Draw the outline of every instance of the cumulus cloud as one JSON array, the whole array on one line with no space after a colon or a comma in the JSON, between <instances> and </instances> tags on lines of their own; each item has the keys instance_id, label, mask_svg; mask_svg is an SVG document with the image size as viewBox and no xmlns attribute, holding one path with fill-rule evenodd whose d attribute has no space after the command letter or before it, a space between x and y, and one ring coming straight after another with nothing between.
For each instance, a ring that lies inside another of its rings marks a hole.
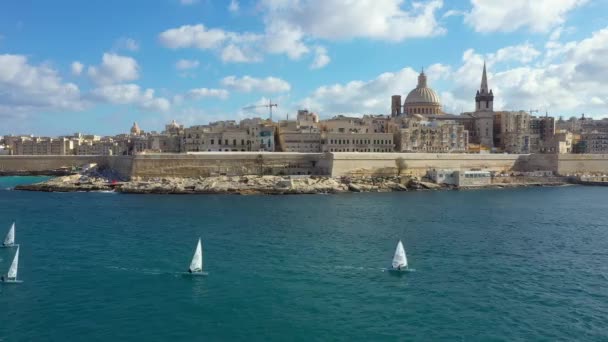
<instances>
[{"instance_id":1,"label":"cumulus cloud","mask_svg":"<svg viewBox=\"0 0 608 342\"><path fill-rule=\"evenodd\" d=\"M228 90L222 89L199 88L195 88L197 89L192 89L187 93L188 97L196 99L207 98L215 98L224 99L228 98L229 94Z\"/></svg>"},{"instance_id":2,"label":"cumulus cloud","mask_svg":"<svg viewBox=\"0 0 608 342\"><path fill-rule=\"evenodd\" d=\"M327 50L326 48L321 46L317 46L316 48L315 46L315 57L310 67L312 69L319 69L324 67L328 64L329 64L331 60L329 56L327 54Z\"/></svg>"},{"instance_id":3,"label":"cumulus cloud","mask_svg":"<svg viewBox=\"0 0 608 342\"><path fill-rule=\"evenodd\" d=\"M230 76L223 78L221 82L224 86L239 92L249 92L274 93L278 93L290 91L291 87L289 83L279 78L274 77L256 78L250 76L246 76L239 78L235 76Z\"/></svg>"},{"instance_id":4,"label":"cumulus cloud","mask_svg":"<svg viewBox=\"0 0 608 342\"><path fill-rule=\"evenodd\" d=\"M82 72L84 68L84 65L78 61L74 61L71 65L71 71L73 75L77 76L81 75Z\"/></svg>"},{"instance_id":5,"label":"cumulus cloud","mask_svg":"<svg viewBox=\"0 0 608 342\"><path fill-rule=\"evenodd\" d=\"M474 95L480 85L483 62L487 62L489 85L495 94L495 110L525 110L536 109L556 115L569 115L584 112L593 115L605 114L608 110L608 90L605 86L605 81L608 77L608 61L605 57L608 53L608 27L592 34L581 41L561 42L554 42L553 47L539 50L527 43L502 48L490 53L482 54L470 49L463 52L461 63L453 66L440 64L432 65L424 70L429 78L429 84L440 96L444 109L448 112L457 113L474 110ZM390 95L399 94L404 98L415 85L418 72L409 67L395 72L384 73L371 80L357 80L349 82L320 86L299 102L300 106L330 114L349 114L388 113L390 108ZM536 60L544 60L549 53L554 57L549 63L530 63Z\"/></svg>"},{"instance_id":6,"label":"cumulus cloud","mask_svg":"<svg viewBox=\"0 0 608 342\"><path fill-rule=\"evenodd\" d=\"M178 70L186 70L198 68L200 64L198 60L193 60L181 59L176 62L175 67Z\"/></svg>"},{"instance_id":7,"label":"cumulus cloud","mask_svg":"<svg viewBox=\"0 0 608 342\"><path fill-rule=\"evenodd\" d=\"M415 87L417 80L418 72L410 68L405 68L396 72L391 72L383 73L374 79L366 81L357 80L342 84L327 85L319 87L309 96L300 101L301 106L317 111L334 114L390 113L390 96L397 94L405 94Z\"/></svg>"},{"instance_id":8,"label":"cumulus cloud","mask_svg":"<svg viewBox=\"0 0 608 342\"><path fill-rule=\"evenodd\" d=\"M527 28L535 32L547 32L553 28L563 23L567 14L574 9L586 3L588 0L512 0L508 1L498 0L471 0L472 6L471 11L465 14L465 22L471 26L478 32L492 32L496 31L511 32L523 28Z\"/></svg>"},{"instance_id":9,"label":"cumulus cloud","mask_svg":"<svg viewBox=\"0 0 608 342\"><path fill-rule=\"evenodd\" d=\"M203 24L189 25L169 29L159 34L159 39L162 45L170 49L187 48L207 49L216 51L224 62L236 62L240 63L261 61L264 54L283 54L292 60L296 60L312 52L319 57L319 65L328 60L327 54L320 54L308 44L315 40L345 40L357 38L364 38L395 42L400 42L407 39L437 36L447 32L437 21L436 14L443 6L443 0L433 0L422 3L414 2L406 7L403 0L354 0L346 3L342 0L261 0L257 7L262 13L264 24L264 30L261 34L246 32L236 32L215 28L207 28ZM232 0L228 10L238 10L238 1Z\"/></svg>"},{"instance_id":10,"label":"cumulus cloud","mask_svg":"<svg viewBox=\"0 0 608 342\"><path fill-rule=\"evenodd\" d=\"M231 34L220 29L207 29L202 23L197 25L184 25L180 27L167 30L163 32L159 35L159 39L162 45L171 49L186 48L211 49L218 46L226 40L228 39Z\"/></svg>"},{"instance_id":11,"label":"cumulus cloud","mask_svg":"<svg viewBox=\"0 0 608 342\"><path fill-rule=\"evenodd\" d=\"M257 62L261 61L261 57L260 57L255 53L250 51L247 53L240 47L234 44L230 44L222 49L221 55L221 59L223 62L246 63Z\"/></svg>"},{"instance_id":12,"label":"cumulus cloud","mask_svg":"<svg viewBox=\"0 0 608 342\"><path fill-rule=\"evenodd\" d=\"M135 80L139 78L139 66L135 59L130 57L122 56L112 53L104 53L102 59L101 65L97 66L90 66L88 69L88 74L92 81L99 85L106 85Z\"/></svg>"},{"instance_id":13,"label":"cumulus cloud","mask_svg":"<svg viewBox=\"0 0 608 342\"><path fill-rule=\"evenodd\" d=\"M0 59L0 110L1 115L47 110L79 110L84 108L86 104L82 101L80 90L76 84L63 81L56 70L46 65L31 65L25 55L1 54Z\"/></svg>"},{"instance_id":14,"label":"cumulus cloud","mask_svg":"<svg viewBox=\"0 0 608 342\"><path fill-rule=\"evenodd\" d=\"M116 84L112 85L107 85L92 90L89 95L90 98L95 101L113 104L126 105L134 105L141 109L146 110L164 112L170 110L170 101L162 97L156 97L154 89L148 89L142 90L137 84Z\"/></svg>"},{"instance_id":15,"label":"cumulus cloud","mask_svg":"<svg viewBox=\"0 0 608 342\"><path fill-rule=\"evenodd\" d=\"M404 8L404 0L377 0L373 1L365 0L351 1L346 3L342 0L289 0L285 1L269 0L263 0L262 4L268 11L267 21L271 24L285 22L311 37L335 40L358 38L367 38L391 41L402 41L406 39L435 36L444 33L445 29L440 26L435 18L436 12L444 5L441 0L428 1L424 3L414 2L408 8Z\"/></svg>"}]
</instances>

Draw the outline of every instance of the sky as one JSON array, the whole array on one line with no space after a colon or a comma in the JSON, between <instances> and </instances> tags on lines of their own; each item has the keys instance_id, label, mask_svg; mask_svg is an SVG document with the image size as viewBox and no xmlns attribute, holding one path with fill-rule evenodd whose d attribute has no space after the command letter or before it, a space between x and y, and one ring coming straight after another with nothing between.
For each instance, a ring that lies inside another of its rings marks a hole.
<instances>
[{"instance_id":1,"label":"sky","mask_svg":"<svg viewBox=\"0 0 608 342\"><path fill-rule=\"evenodd\" d=\"M437 92L447 113L473 111L475 91L479 88L483 63L487 62L489 85L495 95L495 110L536 110L556 117L587 116L600 118L608 114L608 15L607 0L254 0L115 0L93 1L65 0L3 0L0 4L0 134L66 135L77 132L110 135L126 132L135 120L144 131L159 131L173 119L187 126L217 121L269 116L268 109L260 106L271 100L277 104L273 119L293 118L298 109L310 109L325 119L337 115L389 114L391 94L405 96L416 85L418 72L424 68L430 86Z\"/></svg>"}]
</instances>

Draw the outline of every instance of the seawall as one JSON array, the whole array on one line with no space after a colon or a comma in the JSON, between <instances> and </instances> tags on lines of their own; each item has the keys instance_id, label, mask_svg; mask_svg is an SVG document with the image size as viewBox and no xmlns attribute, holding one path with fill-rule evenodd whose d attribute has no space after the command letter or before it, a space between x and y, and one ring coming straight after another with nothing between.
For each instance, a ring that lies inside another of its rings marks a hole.
<instances>
[{"instance_id":1,"label":"seawall","mask_svg":"<svg viewBox=\"0 0 608 342\"><path fill-rule=\"evenodd\" d=\"M146 179L164 177L175 177L188 178L220 176L261 175L320 175L337 177L346 176L393 176L399 174L422 176L430 169L481 169L499 172L520 171L552 171L558 175L591 174L608 173L608 155L572 155L538 154L515 155L511 154L448 154L414 153L271 153L246 152L204 152L183 154L150 154L131 156L0 156L0 174L42 173L60 169L71 169L91 162L112 169L124 179L136 178Z\"/></svg>"}]
</instances>

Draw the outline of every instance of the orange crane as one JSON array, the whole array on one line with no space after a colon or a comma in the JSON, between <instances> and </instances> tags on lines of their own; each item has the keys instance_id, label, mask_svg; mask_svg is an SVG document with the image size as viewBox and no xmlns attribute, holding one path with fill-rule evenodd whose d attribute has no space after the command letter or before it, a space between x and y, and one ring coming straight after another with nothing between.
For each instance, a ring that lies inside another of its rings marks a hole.
<instances>
[{"instance_id":1,"label":"orange crane","mask_svg":"<svg viewBox=\"0 0 608 342\"><path fill-rule=\"evenodd\" d=\"M260 105L255 105L242 108L244 110L249 110L257 108L261 108L264 107L269 109L269 115L271 122L272 120L272 109L273 107L277 107L278 109L278 104L274 103L272 103L272 100L269 100L268 104Z\"/></svg>"}]
</instances>

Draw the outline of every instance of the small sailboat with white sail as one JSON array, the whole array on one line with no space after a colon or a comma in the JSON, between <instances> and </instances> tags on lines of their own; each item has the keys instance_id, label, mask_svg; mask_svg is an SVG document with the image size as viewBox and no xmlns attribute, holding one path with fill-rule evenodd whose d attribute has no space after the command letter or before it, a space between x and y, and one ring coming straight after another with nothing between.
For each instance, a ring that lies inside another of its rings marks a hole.
<instances>
[{"instance_id":1,"label":"small sailboat with white sail","mask_svg":"<svg viewBox=\"0 0 608 342\"><path fill-rule=\"evenodd\" d=\"M1 276L0 281L3 283L21 283L22 281L17 279L18 266L19 258L19 247L17 247L17 251L16 252L12 263L10 267L6 276Z\"/></svg>"},{"instance_id":2,"label":"small sailboat with white sail","mask_svg":"<svg viewBox=\"0 0 608 342\"><path fill-rule=\"evenodd\" d=\"M396 248L391 267L390 271L401 272L407 271L409 270L408 265L408 263L405 251L401 240L399 240Z\"/></svg>"},{"instance_id":3,"label":"small sailboat with white sail","mask_svg":"<svg viewBox=\"0 0 608 342\"><path fill-rule=\"evenodd\" d=\"M1 246L6 248L19 246L15 244L15 222L13 222Z\"/></svg>"},{"instance_id":4,"label":"small sailboat with white sail","mask_svg":"<svg viewBox=\"0 0 608 342\"><path fill-rule=\"evenodd\" d=\"M207 273L203 271L203 255L201 239L199 237L193 257L188 270L188 273L192 275L206 275Z\"/></svg>"}]
</instances>

